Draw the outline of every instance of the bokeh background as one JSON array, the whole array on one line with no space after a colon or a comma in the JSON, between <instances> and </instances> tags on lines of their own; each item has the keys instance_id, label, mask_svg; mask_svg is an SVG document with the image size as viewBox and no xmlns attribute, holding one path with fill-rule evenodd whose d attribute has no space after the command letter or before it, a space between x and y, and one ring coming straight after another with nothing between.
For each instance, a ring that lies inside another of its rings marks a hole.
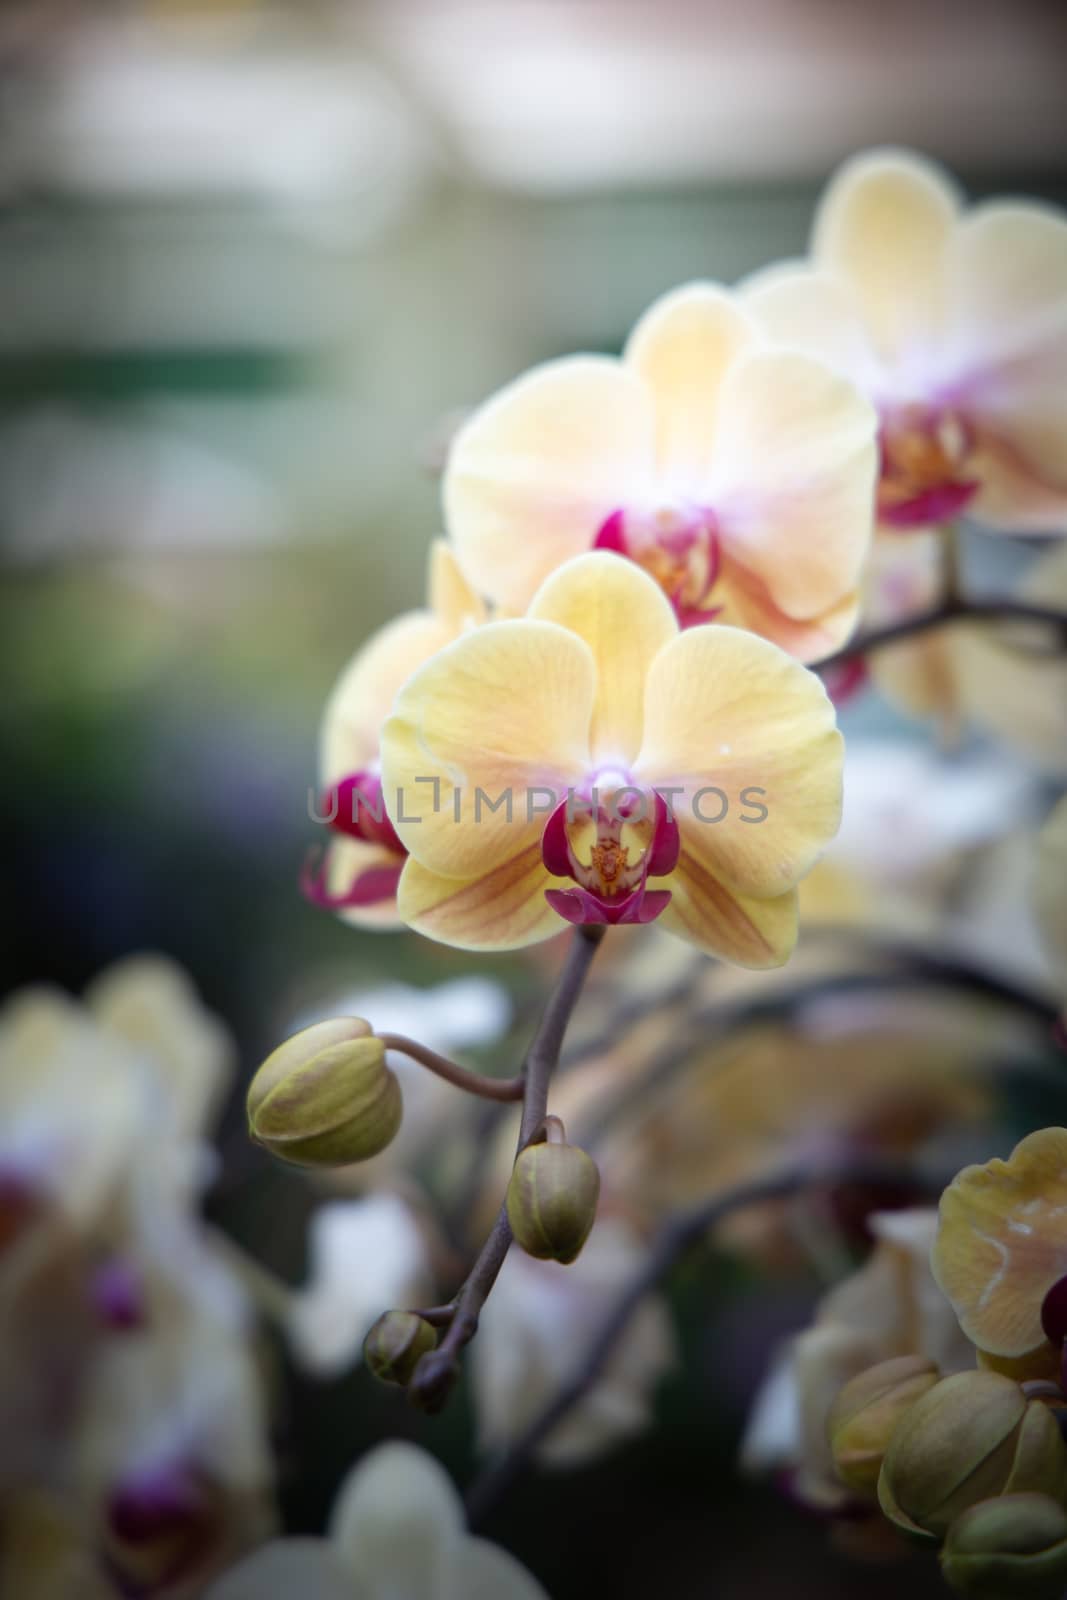
<instances>
[{"instance_id":1,"label":"bokeh background","mask_svg":"<svg viewBox=\"0 0 1067 1600\"><path fill-rule=\"evenodd\" d=\"M401 935L362 935L306 904L298 891L321 705L341 665L373 627L420 599L427 544L438 529L438 473L456 417L528 364L576 349L617 351L635 316L660 292L693 276L731 281L772 259L802 252L814 198L837 161L871 143L910 143L952 165L974 195L1008 190L1067 200L1067 11L1013 0L841 4L839 0L380 0L376 3L88 4L7 0L0 10L0 638L4 670L0 980L5 991L44 978L78 991L107 962L136 949L161 949L180 961L239 1038L244 1076L297 1018L343 992L398 978L421 985L473 969L500 977L525 1008L541 979L517 958L470 959ZM686 1364L660 1391L659 1430L570 1479L538 1478L512 1497L488 1529L526 1558L560 1600L587 1592L827 1596L895 1594L900 1576L850 1568L828 1553L822 1529L763 1489L740 1486L732 1463L745 1402L775 1335L804 1321L813 1291L805 1281L754 1285L720 1264L710 1316L707 1273L684 1276L676 1291ZM345 1465L372 1440L398 1431L430 1444L463 1479L473 1464L467 1404L427 1424L358 1373L327 1386L288 1373L277 1410L282 1502L291 1529L318 1529ZM301 1275L309 1192L246 1148L238 1106L226 1121L212 1215L290 1281ZM882 701L867 696L845 726L907 740L915 731ZM752 1354L743 1307L757 1294L761 1334Z\"/></svg>"}]
</instances>

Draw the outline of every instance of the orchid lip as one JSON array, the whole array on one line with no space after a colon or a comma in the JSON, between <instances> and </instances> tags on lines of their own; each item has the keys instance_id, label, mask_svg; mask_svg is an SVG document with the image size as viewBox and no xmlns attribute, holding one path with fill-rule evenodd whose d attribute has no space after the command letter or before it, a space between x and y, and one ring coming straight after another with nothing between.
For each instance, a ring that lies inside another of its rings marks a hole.
<instances>
[{"instance_id":1,"label":"orchid lip","mask_svg":"<svg viewBox=\"0 0 1067 1600\"><path fill-rule=\"evenodd\" d=\"M406 854L402 848L395 862L376 863L358 872L346 890L334 892L328 888L329 868L328 853L313 849L309 852L301 872L300 889L304 897L311 903L323 909L335 911L346 909L378 905L395 897Z\"/></svg>"},{"instance_id":2,"label":"orchid lip","mask_svg":"<svg viewBox=\"0 0 1067 1600\"><path fill-rule=\"evenodd\" d=\"M595 822L596 838L587 863L578 858L569 833L574 824L567 801L560 804L548 819L542 837L542 862L554 878L573 878L576 888L545 890L547 903L568 922L601 924L644 923L656 919L671 901L671 890L647 888L648 878L668 876L676 867L680 850L679 828L661 795L653 790L654 804L650 838L635 862L629 861L630 845L622 845L622 827L628 819L627 808L611 811L599 804L589 820ZM647 795L641 793L640 798L647 812Z\"/></svg>"},{"instance_id":3,"label":"orchid lip","mask_svg":"<svg viewBox=\"0 0 1067 1600\"><path fill-rule=\"evenodd\" d=\"M330 827L343 835L382 845L399 853L403 853L403 847L385 808L383 789L379 773L372 768L364 768L348 774L330 789L324 797L324 807Z\"/></svg>"},{"instance_id":4,"label":"orchid lip","mask_svg":"<svg viewBox=\"0 0 1067 1600\"><path fill-rule=\"evenodd\" d=\"M721 570L721 543L718 519L711 507L683 503L648 512L618 507L599 525L592 548L610 551L634 561L652 576L669 599L682 629L714 620L723 607L708 604Z\"/></svg>"}]
</instances>

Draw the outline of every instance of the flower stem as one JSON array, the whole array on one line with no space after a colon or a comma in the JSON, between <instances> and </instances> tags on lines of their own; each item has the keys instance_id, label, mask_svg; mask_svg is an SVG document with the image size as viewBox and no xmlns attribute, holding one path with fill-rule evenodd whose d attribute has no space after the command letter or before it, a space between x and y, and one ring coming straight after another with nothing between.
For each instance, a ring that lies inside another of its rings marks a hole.
<instances>
[{"instance_id":1,"label":"flower stem","mask_svg":"<svg viewBox=\"0 0 1067 1600\"><path fill-rule=\"evenodd\" d=\"M514 1102L523 1098L525 1083L522 1075L507 1079L495 1079L472 1071L418 1042L402 1035L382 1032L378 1037L387 1050L394 1050L416 1061L441 1078L457 1087L486 1099L502 1102Z\"/></svg>"},{"instance_id":2,"label":"flower stem","mask_svg":"<svg viewBox=\"0 0 1067 1600\"><path fill-rule=\"evenodd\" d=\"M605 931L601 925L581 925L575 929L561 976L548 1002L524 1063L522 1074L522 1114L516 1155L542 1131L547 1111L549 1084L558 1062L565 1034L593 959ZM437 1412L444 1404L459 1375L459 1354L477 1332L479 1315L491 1291L513 1240L505 1206L502 1205L492 1229L454 1302L454 1313L439 1346L422 1357L409 1386L409 1397L422 1411Z\"/></svg>"},{"instance_id":3,"label":"flower stem","mask_svg":"<svg viewBox=\"0 0 1067 1600\"><path fill-rule=\"evenodd\" d=\"M1012 621L1033 622L1058 632L1060 648L1067 648L1067 613L1050 608L1006 599L981 601L949 597L936 606L860 636L842 648L812 664L812 670L821 671L903 640L920 635L944 624L965 620L982 621Z\"/></svg>"}]
</instances>

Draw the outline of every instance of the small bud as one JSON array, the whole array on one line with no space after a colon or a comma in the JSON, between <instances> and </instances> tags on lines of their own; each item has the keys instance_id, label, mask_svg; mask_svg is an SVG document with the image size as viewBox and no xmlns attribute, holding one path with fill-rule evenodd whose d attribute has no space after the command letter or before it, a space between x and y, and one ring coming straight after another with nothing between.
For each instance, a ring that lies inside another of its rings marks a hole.
<instances>
[{"instance_id":1,"label":"small bud","mask_svg":"<svg viewBox=\"0 0 1067 1600\"><path fill-rule=\"evenodd\" d=\"M432 1325L416 1313L402 1310L390 1310L378 1318L365 1337L363 1348L364 1359L371 1373L382 1382L407 1386L421 1356L436 1346L437 1336Z\"/></svg>"},{"instance_id":2,"label":"small bud","mask_svg":"<svg viewBox=\"0 0 1067 1600\"><path fill-rule=\"evenodd\" d=\"M255 1074L248 1092L247 1107L250 1136L277 1157L297 1165L335 1167L366 1160L384 1150L399 1129L403 1103L397 1078L386 1065L384 1045L361 1018L338 1018L311 1026L287 1040L270 1055Z\"/></svg>"},{"instance_id":3,"label":"small bud","mask_svg":"<svg viewBox=\"0 0 1067 1600\"><path fill-rule=\"evenodd\" d=\"M1022 1492L980 1502L963 1513L950 1527L940 1556L944 1579L955 1591L974 1600L1001 1600L1005 1594L1027 1600L1056 1600L1067 1588L1067 1511L1048 1495Z\"/></svg>"},{"instance_id":4,"label":"small bud","mask_svg":"<svg viewBox=\"0 0 1067 1600\"><path fill-rule=\"evenodd\" d=\"M512 1233L523 1250L533 1257L569 1264L577 1258L591 1230L595 1218L600 1184L599 1172L593 1159L579 1147L563 1143L547 1142L525 1147L516 1159L507 1192L506 1207Z\"/></svg>"},{"instance_id":5,"label":"small bud","mask_svg":"<svg viewBox=\"0 0 1067 1600\"><path fill-rule=\"evenodd\" d=\"M861 1493L875 1493L882 1462L895 1428L906 1411L940 1380L937 1365L920 1356L904 1356L885 1361L857 1375L842 1388L831 1408L826 1427L837 1474L846 1486Z\"/></svg>"},{"instance_id":6,"label":"small bud","mask_svg":"<svg viewBox=\"0 0 1067 1600\"><path fill-rule=\"evenodd\" d=\"M1041 1401L1028 1399L1016 1381L992 1371L972 1370L943 1379L918 1400L899 1421L885 1456L878 1484L879 1503L887 1517L906 1532L941 1539L955 1519L974 1503L999 1495L1033 1491L1061 1499L1067 1491L1067 1451L1054 1416Z\"/></svg>"}]
</instances>

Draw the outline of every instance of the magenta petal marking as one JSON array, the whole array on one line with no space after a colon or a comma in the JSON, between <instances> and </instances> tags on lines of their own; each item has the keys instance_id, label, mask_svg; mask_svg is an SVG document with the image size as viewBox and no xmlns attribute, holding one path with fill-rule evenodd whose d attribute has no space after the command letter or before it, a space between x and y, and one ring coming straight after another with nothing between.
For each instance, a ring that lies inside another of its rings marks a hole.
<instances>
[{"instance_id":1,"label":"magenta petal marking","mask_svg":"<svg viewBox=\"0 0 1067 1600\"><path fill-rule=\"evenodd\" d=\"M653 837L648 850L645 877L658 877L668 875L676 869L680 852L680 835L677 823L671 816L666 802L660 794L655 792L655 817Z\"/></svg>"},{"instance_id":2,"label":"magenta petal marking","mask_svg":"<svg viewBox=\"0 0 1067 1600\"><path fill-rule=\"evenodd\" d=\"M907 530L941 522L956 516L970 503L980 486L977 479L963 482L950 483L928 490L898 504L879 506L879 520L890 527L901 530Z\"/></svg>"},{"instance_id":3,"label":"magenta petal marking","mask_svg":"<svg viewBox=\"0 0 1067 1600\"><path fill-rule=\"evenodd\" d=\"M630 552L625 535L625 512L621 509L617 509L600 525L595 538L593 548L612 551L629 556Z\"/></svg>"},{"instance_id":4,"label":"magenta petal marking","mask_svg":"<svg viewBox=\"0 0 1067 1600\"><path fill-rule=\"evenodd\" d=\"M365 840L401 852L403 847L386 812L380 777L375 773L362 770L347 775L324 796L324 809L330 818L329 826L344 835Z\"/></svg>"},{"instance_id":5,"label":"magenta petal marking","mask_svg":"<svg viewBox=\"0 0 1067 1600\"><path fill-rule=\"evenodd\" d=\"M146 1314L144 1289L140 1275L133 1264L118 1256L101 1263L92 1273L89 1282L89 1295L92 1306L99 1320L112 1331L128 1331L144 1326Z\"/></svg>"},{"instance_id":6,"label":"magenta petal marking","mask_svg":"<svg viewBox=\"0 0 1067 1600\"><path fill-rule=\"evenodd\" d=\"M572 865L567 834L567 810L568 802L564 801L557 806L547 821L542 837L542 860L547 870L555 877L572 877Z\"/></svg>"},{"instance_id":7,"label":"magenta petal marking","mask_svg":"<svg viewBox=\"0 0 1067 1600\"><path fill-rule=\"evenodd\" d=\"M641 924L650 922L660 915L672 898L671 892L666 890L646 891L642 885L619 902L611 902L581 887L570 890L545 890L545 898L549 905L560 915L573 924L596 924L600 925Z\"/></svg>"},{"instance_id":8,"label":"magenta petal marking","mask_svg":"<svg viewBox=\"0 0 1067 1600\"><path fill-rule=\"evenodd\" d=\"M861 654L846 659L829 667L823 674L824 687L836 706L842 706L856 697L870 682L870 670L867 662Z\"/></svg>"},{"instance_id":9,"label":"magenta petal marking","mask_svg":"<svg viewBox=\"0 0 1067 1600\"><path fill-rule=\"evenodd\" d=\"M327 886L327 873L323 853L314 849L308 855L301 873L300 884L301 893L313 904L324 909L333 910L377 904L395 897L404 861L402 856L396 863L368 867L358 874L347 890L337 893L330 891Z\"/></svg>"}]
</instances>

